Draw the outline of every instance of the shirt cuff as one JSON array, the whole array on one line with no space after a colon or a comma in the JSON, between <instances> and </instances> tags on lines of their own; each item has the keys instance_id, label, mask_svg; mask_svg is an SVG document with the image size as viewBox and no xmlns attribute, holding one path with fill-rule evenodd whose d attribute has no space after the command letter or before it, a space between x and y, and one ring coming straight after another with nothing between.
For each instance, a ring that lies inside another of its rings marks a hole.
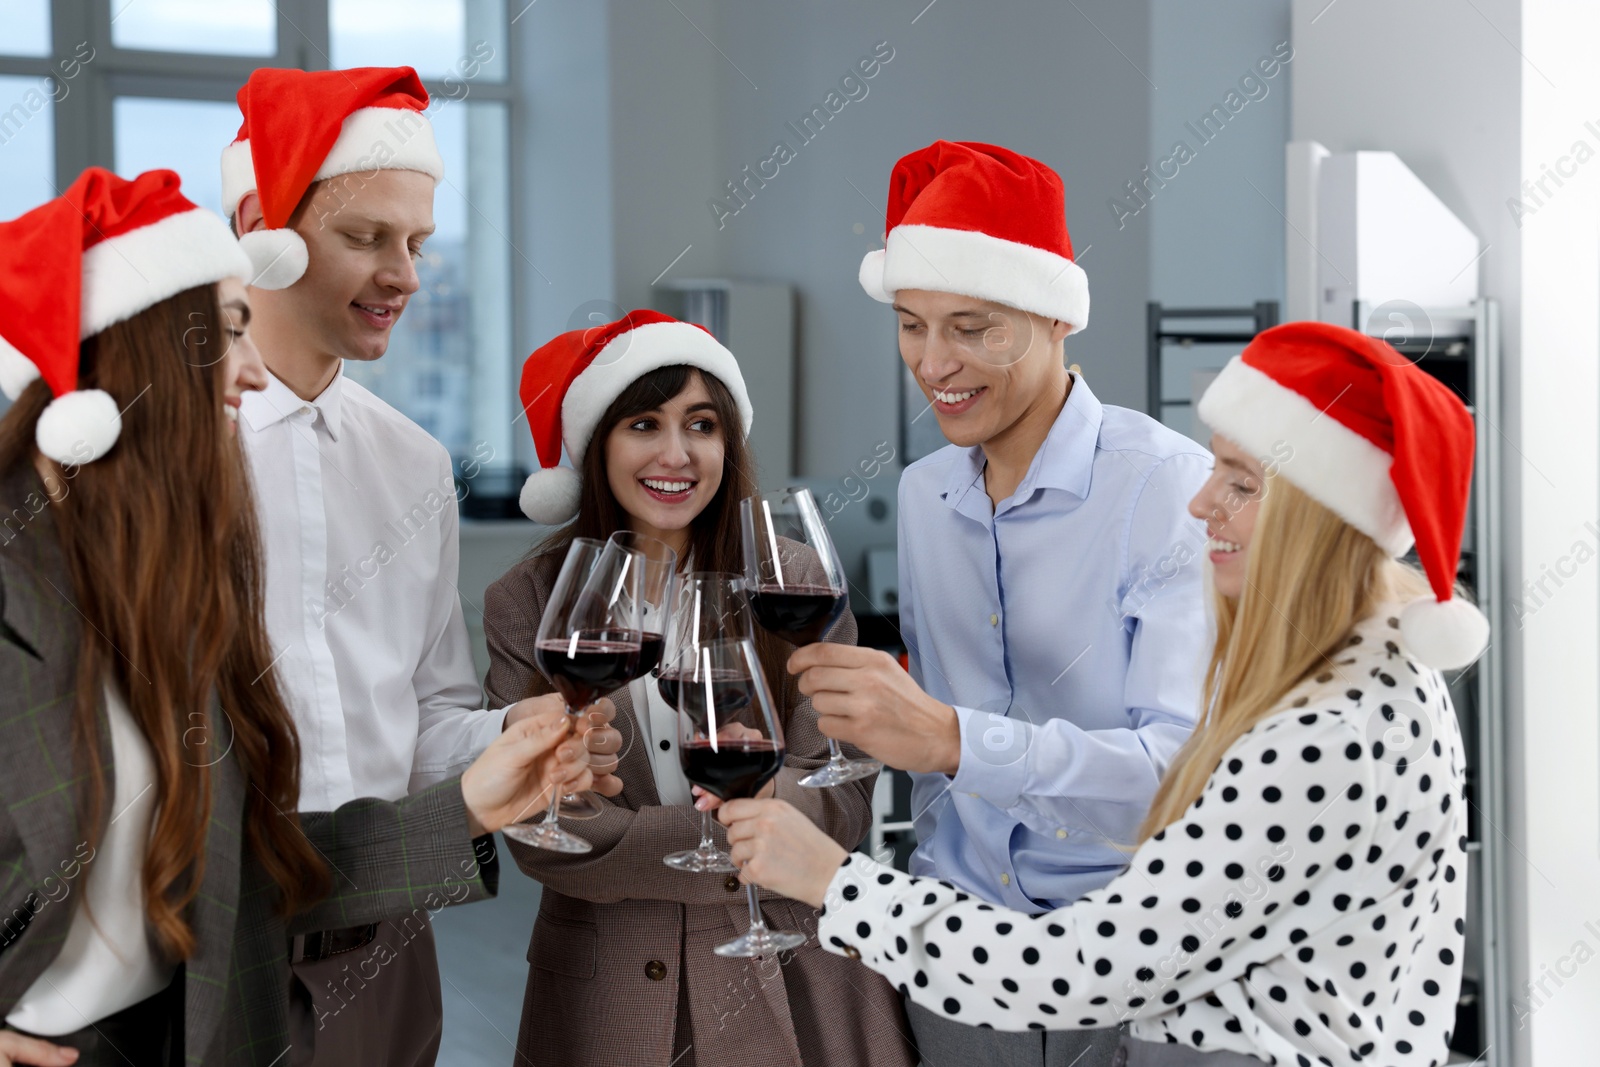
<instances>
[{"instance_id":1,"label":"shirt cuff","mask_svg":"<svg viewBox=\"0 0 1600 1067\"><path fill-rule=\"evenodd\" d=\"M818 919L818 940L826 950L851 959L873 961L877 958L875 931L888 913L896 890L914 881L910 876L880 864L863 854L852 852L842 863L825 891L823 908Z\"/></svg>"},{"instance_id":2,"label":"shirt cuff","mask_svg":"<svg viewBox=\"0 0 1600 1067\"><path fill-rule=\"evenodd\" d=\"M1034 726L1026 721L992 713L955 706L962 741L959 766L949 786L953 792L978 797L1003 810L1015 808L1026 785L1029 750Z\"/></svg>"}]
</instances>

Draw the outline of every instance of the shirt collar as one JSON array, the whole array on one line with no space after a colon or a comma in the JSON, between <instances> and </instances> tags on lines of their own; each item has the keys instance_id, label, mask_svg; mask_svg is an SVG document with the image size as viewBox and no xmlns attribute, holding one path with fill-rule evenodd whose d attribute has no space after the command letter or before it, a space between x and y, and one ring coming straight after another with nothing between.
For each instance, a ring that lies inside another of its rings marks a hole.
<instances>
[{"instance_id":1,"label":"shirt collar","mask_svg":"<svg viewBox=\"0 0 1600 1067\"><path fill-rule=\"evenodd\" d=\"M341 361L334 377L318 397L308 402L303 400L286 384L271 371L267 371L268 384L264 390L248 392L242 398L241 413L254 431L258 432L285 419L308 404L319 411L334 441L338 440L341 427L343 366Z\"/></svg>"},{"instance_id":2,"label":"shirt collar","mask_svg":"<svg viewBox=\"0 0 1600 1067\"><path fill-rule=\"evenodd\" d=\"M1028 498L1034 490L1044 488L1064 490L1081 499L1088 496L1095 453L1103 418L1103 406L1080 375L1072 374L1073 384L1065 403L1012 498L1019 502ZM949 507L957 507L965 493L979 483L986 461L980 445L963 450L964 459L954 462L941 495Z\"/></svg>"}]
</instances>

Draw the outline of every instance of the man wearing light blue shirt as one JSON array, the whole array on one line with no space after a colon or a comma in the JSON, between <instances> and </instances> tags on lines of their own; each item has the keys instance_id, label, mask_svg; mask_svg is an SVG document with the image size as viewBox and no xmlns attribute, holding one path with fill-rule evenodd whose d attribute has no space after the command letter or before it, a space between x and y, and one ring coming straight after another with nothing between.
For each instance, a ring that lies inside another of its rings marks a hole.
<instances>
[{"instance_id":1,"label":"man wearing light blue shirt","mask_svg":"<svg viewBox=\"0 0 1600 1067\"><path fill-rule=\"evenodd\" d=\"M1185 509L1212 466L1206 450L1142 414L1101 404L1082 377L1064 367L1063 339L1087 321L1087 280L1072 259L1059 176L1042 164L995 146L939 142L898 162L891 180L886 249L869 255L860 272L864 287L899 313L901 350L952 445L906 468L899 487L900 624L912 665L909 677L881 652L824 644L801 649L790 662L828 733L914 775L913 810L919 843L910 868L992 902L1035 913L1068 904L1120 873L1161 776L1194 727L1207 633L1200 585L1205 530ZM908 1004L924 1062L1090 1067L1112 1061L1115 1032L982 1032Z\"/></svg>"}]
</instances>

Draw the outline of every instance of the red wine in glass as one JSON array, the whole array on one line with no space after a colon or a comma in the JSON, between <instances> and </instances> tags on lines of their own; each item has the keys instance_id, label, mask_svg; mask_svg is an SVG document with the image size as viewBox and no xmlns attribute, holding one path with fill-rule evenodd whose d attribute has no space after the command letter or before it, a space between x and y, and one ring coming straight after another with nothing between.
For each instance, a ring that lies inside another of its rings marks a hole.
<instances>
[{"instance_id":1,"label":"red wine in glass","mask_svg":"<svg viewBox=\"0 0 1600 1067\"><path fill-rule=\"evenodd\" d=\"M753 797L782 768L784 750L765 737L744 739L697 739L684 745L681 759L686 778L724 800Z\"/></svg>"},{"instance_id":2,"label":"red wine in glass","mask_svg":"<svg viewBox=\"0 0 1600 1067\"><path fill-rule=\"evenodd\" d=\"M621 687L634 677L641 653L641 640L639 632L614 630L580 631L569 639L546 638L537 642L535 648L535 663L567 701L568 707L581 708L593 703L606 693Z\"/></svg>"},{"instance_id":3,"label":"red wine in glass","mask_svg":"<svg viewBox=\"0 0 1600 1067\"><path fill-rule=\"evenodd\" d=\"M761 583L750 591L751 610L763 628L798 646L816 643L841 615L847 603L847 594L822 586L781 586Z\"/></svg>"},{"instance_id":4,"label":"red wine in glass","mask_svg":"<svg viewBox=\"0 0 1600 1067\"><path fill-rule=\"evenodd\" d=\"M713 718L723 723L735 712L747 707L753 698L751 678L726 670L718 670L698 673L670 670L662 673L657 680L658 689L666 702L687 716L697 725L703 726Z\"/></svg>"},{"instance_id":5,"label":"red wine in glass","mask_svg":"<svg viewBox=\"0 0 1600 1067\"><path fill-rule=\"evenodd\" d=\"M636 677L640 677L658 670L664 646L664 636L659 633L646 632L641 635L641 646L639 659L636 668Z\"/></svg>"}]
</instances>

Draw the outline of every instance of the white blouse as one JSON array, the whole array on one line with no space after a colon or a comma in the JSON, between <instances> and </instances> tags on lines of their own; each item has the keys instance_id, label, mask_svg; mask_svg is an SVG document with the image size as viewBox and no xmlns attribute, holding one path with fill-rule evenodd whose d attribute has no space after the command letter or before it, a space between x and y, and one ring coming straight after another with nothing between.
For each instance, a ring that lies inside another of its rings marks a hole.
<instances>
[{"instance_id":1,"label":"white blouse","mask_svg":"<svg viewBox=\"0 0 1600 1067\"><path fill-rule=\"evenodd\" d=\"M1248 1054L1276 1064L1443 1064L1460 986L1466 888L1462 744L1446 687L1437 672L1417 665L1401 645L1395 605L1358 625L1349 646L1230 748L1195 803L1178 820L1138 848L1124 874L1070 906L1031 917L974 900L942 882L914 878L852 854L831 882L818 937L832 952L858 957L919 1003L958 1021L1004 1030L1102 1028L1128 1021L1136 1039Z\"/></svg>"},{"instance_id":2,"label":"white blouse","mask_svg":"<svg viewBox=\"0 0 1600 1067\"><path fill-rule=\"evenodd\" d=\"M5 1017L6 1025L47 1037L73 1033L157 993L171 982L175 967L160 958L152 945L146 918L142 871L156 808L154 762L149 747L116 688L108 682L105 692L114 774L111 817L98 848L84 865L80 881L59 901L47 901L45 905L74 908L62 950ZM71 894L84 893L89 908L80 907Z\"/></svg>"}]
</instances>

